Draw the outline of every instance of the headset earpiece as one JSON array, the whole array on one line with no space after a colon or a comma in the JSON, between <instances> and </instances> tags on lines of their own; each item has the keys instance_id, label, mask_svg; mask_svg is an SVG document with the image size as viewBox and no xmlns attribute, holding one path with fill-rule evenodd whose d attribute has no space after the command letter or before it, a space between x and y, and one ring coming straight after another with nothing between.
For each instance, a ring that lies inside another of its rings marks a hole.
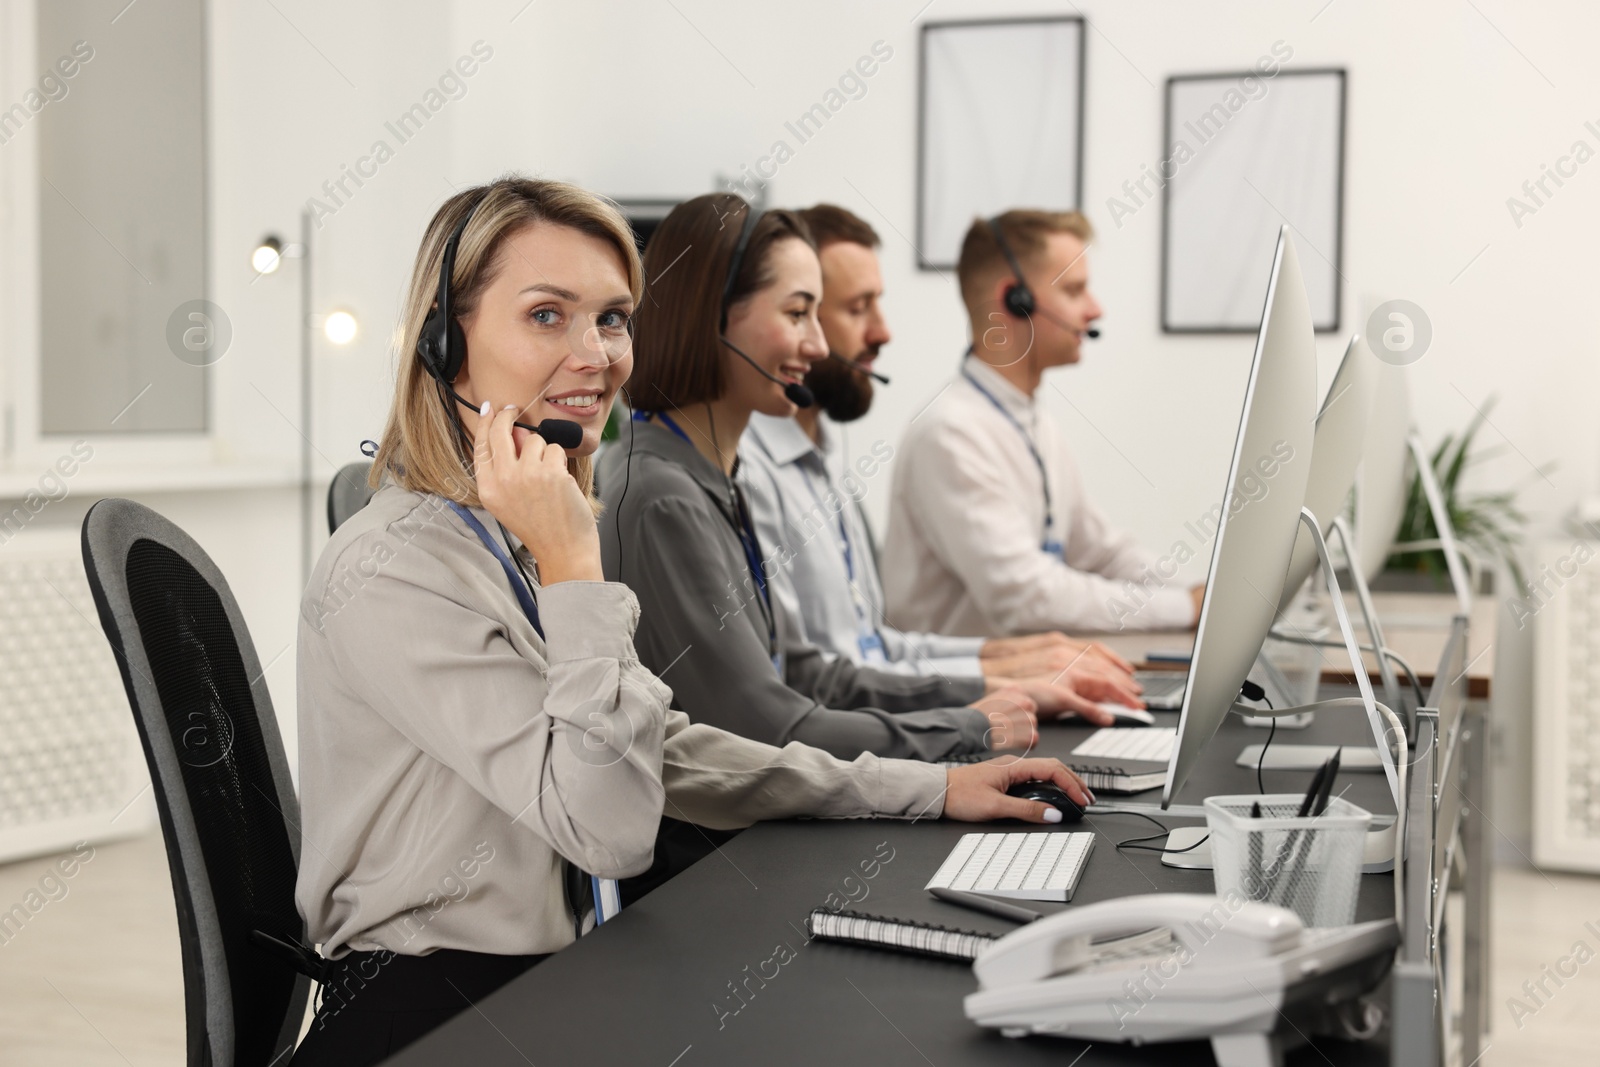
<instances>
[{"instance_id":1,"label":"headset earpiece","mask_svg":"<svg viewBox=\"0 0 1600 1067\"><path fill-rule=\"evenodd\" d=\"M986 220L988 226L998 247L1006 261L1015 281L1003 293L1003 305L1008 313L1017 318L1027 318L1032 316L1036 309L1035 297L1025 280L1019 263L1005 238L997 215Z\"/></svg>"},{"instance_id":2,"label":"headset earpiece","mask_svg":"<svg viewBox=\"0 0 1600 1067\"><path fill-rule=\"evenodd\" d=\"M1003 302L1008 313L1017 318L1026 318L1031 317L1035 310L1034 296L1026 283L1009 285L1003 294Z\"/></svg>"},{"instance_id":3,"label":"headset earpiece","mask_svg":"<svg viewBox=\"0 0 1600 1067\"><path fill-rule=\"evenodd\" d=\"M427 314L418 340L417 353L430 375L446 384L452 383L459 373L465 357L466 343L464 331L453 315L447 320L443 320L437 303Z\"/></svg>"},{"instance_id":4,"label":"headset earpiece","mask_svg":"<svg viewBox=\"0 0 1600 1067\"><path fill-rule=\"evenodd\" d=\"M450 282L459 243L465 229L481 203L482 198L466 214L451 233L442 252L438 291L435 303L426 316L418 335L416 354L429 374L448 387L459 374L466 357L466 341L464 331L452 312Z\"/></svg>"}]
</instances>

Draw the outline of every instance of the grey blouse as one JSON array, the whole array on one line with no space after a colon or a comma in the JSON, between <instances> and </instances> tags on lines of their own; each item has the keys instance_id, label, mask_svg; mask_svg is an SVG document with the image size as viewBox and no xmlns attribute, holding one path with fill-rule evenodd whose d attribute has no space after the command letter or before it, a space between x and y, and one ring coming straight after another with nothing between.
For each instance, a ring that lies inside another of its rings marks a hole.
<instances>
[{"instance_id":1,"label":"grey blouse","mask_svg":"<svg viewBox=\"0 0 1600 1067\"><path fill-rule=\"evenodd\" d=\"M634 639L641 661L673 688L674 703L692 718L772 745L800 741L847 759L863 753L930 760L987 749L988 718L967 704L983 695L980 678L917 677L878 671L823 652L807 643L781 611L773 618L759 590L739 534L738 504L723 473L673 430L654 421L630 423L601 459L597 479L606 510L601 520L601 546L606 579L625 583L639 598L641 617ZM765 558L757 544L754 559Z\"/></svg>"}]
</instances>

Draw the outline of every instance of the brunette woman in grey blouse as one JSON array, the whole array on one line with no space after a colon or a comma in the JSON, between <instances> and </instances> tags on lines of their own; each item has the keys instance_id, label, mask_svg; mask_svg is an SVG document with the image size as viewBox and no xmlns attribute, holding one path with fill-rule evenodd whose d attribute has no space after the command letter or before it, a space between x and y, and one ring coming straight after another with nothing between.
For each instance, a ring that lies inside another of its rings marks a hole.
<instances>
[{"instance_id":1,"label":"brunette woman in grey blouse","mask_svg":"<svg viewBox=\"0 0 1600 1067\"><path fill-rule=\"evenodd\" d=\"M733 478L738 442L752 411L785 418L795 412L795 387L827 350L816 313L822 273L810 232L796 214L779 210L755 214L739 196L713 193L679 204L654 231L645 259L650 288L636 322L636 366L628 391L635 418L601 462L600 490L608 508L601 541L607 578L628 583L640 600L642 616L634 639L642 662L667 680L688 717L776 745L799 740L847 759L863 753L933 760L966 753L1029 746L1036 736L1032 717L1076 712L1099 724L1111 720L1094 702L1124 699L1117 685L1100 674L1071 675L1057 681L994 685L978 677L913 676L875 670L812 647L772 603L765 588L765 560Z\"/></svg>"},{"instance_id":2,"label":"brunette woman in grey blouse","mask_svg":"<svg viewBox=\"0 0 1600 1067\"><path fill-rule=\"evenodd\" d=\"M736 828L760 819L798 816L1059 820L1053 808L1003 795L1014 781L1049 778L1087 804L1082 784L1056 760L1030 759L949 769L864 755L849 762L798 744L776 749L670 712L671 690L640 663L632 641L639 605L627 586L603 580L589 464L609 407L632 366L629 321L641 293L641 267L628 225L611 204L565 183L508 178L451 197L431 220L419 251L399 322L397 390L374 468L377 495L332 536L303 595L298 654L302 859L296 898L311 936L335 963L296 1065L375 1063L576 938L589 892L610 899L604 882L646 870L664 804L707 828ZM451 235L460 232L449 284L460 370L444 381L433 378L416 352ZM559 418L578 423L583 439L569 453L515 425Z\"/></svg>"}]
</instances>

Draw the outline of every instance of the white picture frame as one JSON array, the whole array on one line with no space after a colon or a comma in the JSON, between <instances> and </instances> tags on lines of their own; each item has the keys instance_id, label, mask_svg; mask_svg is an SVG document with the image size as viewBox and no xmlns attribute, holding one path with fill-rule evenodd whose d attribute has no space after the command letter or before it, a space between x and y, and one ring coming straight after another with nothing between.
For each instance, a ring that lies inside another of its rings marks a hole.
<instances>
[{"instance_id":1,"label":"white picture frame","mask_svg":"<svg viewBox=\"0 0 1600 1067\"><path fill-rule=\"evenodd\" d=\"M1155 169L1163 200L1161 326L1165 333L1224 333L1257 331L1272 253L1280 226L1288 223L1304 251L1301 260L1316 331L1340 330L1342 290L1342 209L1346 71L1337 69L1264 72L1259 69L1236 73L1174 76L1167 80L1162 156Z\"/></svg>"},{"instance_id":2,"label":"white picture frame","mask_svg":"<svg viewBox=\"0 0 1600 1067\"><path fill-rule=\"evenodd\" d=\"M922 27L918 135L917 221L916 253L920 270L948 270L957 264L962 239L975 218L991 216L1017 206L1066 211L1080 207L1082 180L1085 21L1074 16L927 23ZM1014 146L1029 143L1035 151L1020 156Z\"/></svg>"}]
</instances>

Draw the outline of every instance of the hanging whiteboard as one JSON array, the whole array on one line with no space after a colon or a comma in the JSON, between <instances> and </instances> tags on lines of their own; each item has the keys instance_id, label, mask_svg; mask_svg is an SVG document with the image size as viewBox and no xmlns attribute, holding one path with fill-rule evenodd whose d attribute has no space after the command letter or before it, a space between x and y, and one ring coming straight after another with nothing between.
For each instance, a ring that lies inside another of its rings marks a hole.
<instances>
[{"instance_id":1,"label":"hanging whiteboard","mask_svg":"<svg viewBox=\"0 0 1600 1067\"><path fill-rule=\"evenodd\" d=\"M973 220L1020 206L1062 211L1080 206L1083 119L1084 21L1074 17L932 23L923 26L921 41L917 253L920 269L954 268L963 238Z\"/></svg>"},{"instance_id":2,"label":"hanging whiteboard","mask_svg":"<svg viewBox=\"0 0 1600 1067\"><path fill-rule=\"evenodd\" d=\"M1295 232L1315 327L1320 332L1340 329L1343 139L1345 72L1341 70L1279 72L1269 79L1258 72L1169 78L1163 154L1157 168L1164 179L1162 327L1165 332L1253 332L1258 328L1278 229L1287 222Z\"/></svg>"}]
</instances>

